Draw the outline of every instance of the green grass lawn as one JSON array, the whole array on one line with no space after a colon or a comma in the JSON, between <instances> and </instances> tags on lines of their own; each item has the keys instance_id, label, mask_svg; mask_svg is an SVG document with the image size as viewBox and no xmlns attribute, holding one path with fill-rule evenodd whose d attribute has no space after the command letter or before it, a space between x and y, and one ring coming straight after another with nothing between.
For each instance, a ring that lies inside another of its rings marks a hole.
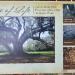
<instances>
[{"instance_id":1,"label":"green grass lawn","mask_svg":"<svg viewBox=\"0 0 75 75\"><path fill-rule=\"evenodd\" d=\"M47 55L51 56L55 55L55 51L31 51L26 53L36 55L39 55L37 54L43 55ZM0 51L0 56L4 55L8 55L10 53L8 52L2 51L4 52Z\"/></svg>"},{"instance_id":2,"label":"green grass lawn","mask_svg":"<svg viewBox=\"0 0 75 75\"><path fill-rule=\"evenodd\" d=\"M43 54L50 55L54 55L56 53L53 51L37 51L33 52L27 52L30 54Z\"/></svg>"}]
</instances>

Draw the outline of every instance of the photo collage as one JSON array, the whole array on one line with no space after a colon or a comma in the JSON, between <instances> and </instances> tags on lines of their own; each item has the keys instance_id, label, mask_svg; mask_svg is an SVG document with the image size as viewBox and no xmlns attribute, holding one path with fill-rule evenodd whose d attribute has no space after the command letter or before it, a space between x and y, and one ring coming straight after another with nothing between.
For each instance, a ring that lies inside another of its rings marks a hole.
<instances>
[{"instance_id":1,"label":"photo collage","mask_svg":"<svg viewBox=\"0 0 75 75\"><path fill-rule=\"evenodd\" d=\"M63 29L63 57L64 61L63 59L64 66L64 69L75 69L75 15L74 17L75 13L75 4L64 4L63 7L63 24L64 22Z\"/></svg>"},{"instance_id":2,"label":"photo collage","mask_svg":"<svg viewBox=\"0 0 75 75\"><path fill-rule=\"evenodd\" d=\"M10 2L8 1L3 2L3 0L0 4L0 74L9 75L14 75L12 74L19 75L75 75L75 3L71 1L75 1L73 0L52 0L52 2L50 1L25 1L12 1L10 0ZM53 2L54 1L56 2Z\"/></svg>"}]
</instances>

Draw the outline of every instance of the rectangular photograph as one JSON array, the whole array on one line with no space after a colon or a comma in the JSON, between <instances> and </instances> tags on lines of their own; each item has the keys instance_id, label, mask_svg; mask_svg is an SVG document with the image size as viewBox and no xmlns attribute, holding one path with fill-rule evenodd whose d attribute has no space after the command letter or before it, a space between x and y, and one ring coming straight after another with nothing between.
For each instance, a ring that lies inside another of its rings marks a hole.
<instances>
[{"instance_id":1,"label":"rectangular photograph","mask_svg":"<svg viewBox=\"0 0 75 75\"><path fill-rule=\"evenodd\" d=\"M26 17L27 16L23 17L25 16L22 17L18 16L20 17L12 16L14 17L2 17L1 15L0 20L0 63L54 63L55 61L55 17L38 17L28 16Z\"/></svg>"},{"instance_id":2,"label":"rectangular photograph","mask_svg":"<svg viewBox=\"0 0 75 75\"><path fill-rule=\"evenodd\" d=\"M63 22L66 23L75 23L75 4L63 4Z\"/></svg>"},{"instance_id":3,"label":"rectangular photograph","mask_svg":"<svg viewBox=\"0 0 75 75\"><path fill-rule=\"evenodd\" d=\"M63 72L63 37L63 22L62 5L60 2L42 1L7 1L1 1L0 4L0 10L1 8L0 15L0 74L30 74L28 73L33 74L46 74L59 73Z\"/></svg>"},{"instance_id":4,"label":"rectangular photograph","mask_svg":"<svg viewBox=\"0 0 75 75\"><path fill-rule=\"evenodd\" d=\"M66 45L75 45L75 25L64 25L63 28L63 44Z\"/></svg>"},{"instance_id":5,"label":"rectangular photograph","mask_svg":"<svg viewBox=\"0 0 75 75\"><path fill-rule=\"evenodd\" d=\"M75 69L75 47L64 47L63 50L63 57L64 69Z\"/></svg>"}]
</instances>

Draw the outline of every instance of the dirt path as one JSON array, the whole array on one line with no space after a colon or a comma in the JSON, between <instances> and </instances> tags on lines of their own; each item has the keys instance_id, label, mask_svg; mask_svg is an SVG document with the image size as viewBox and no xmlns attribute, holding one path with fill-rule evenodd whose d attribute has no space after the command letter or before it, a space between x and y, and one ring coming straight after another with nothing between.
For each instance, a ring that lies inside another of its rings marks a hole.
<instances>
[{"instance_id":1,"label":"dirt path","mask_svg":"<svg viewBox=\"0 0 75 75\"><path fill-rule=\"evenodd\" d=\"M31 56L19 57L12 57L8 56L4 57L0 57L0 63L54 63L55 58L52 54L52 56L46 55L29 55Z\"/></svg>"}]
</instances>

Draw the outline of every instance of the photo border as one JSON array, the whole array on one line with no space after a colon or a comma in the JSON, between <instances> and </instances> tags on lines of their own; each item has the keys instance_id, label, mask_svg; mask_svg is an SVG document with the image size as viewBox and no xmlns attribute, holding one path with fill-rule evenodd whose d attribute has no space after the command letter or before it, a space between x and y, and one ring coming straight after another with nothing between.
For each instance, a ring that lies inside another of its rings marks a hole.
<instances>
[{"instance_id":1,"label":"photo border","mask_svg":"<svg viewBox=\"0 0 75 75\"><path fill-rule=\"evenodd\" d=\"M19 2L15 1L4 1L6 2L1 1L0 4L0 10L1 8L4 9L10 9L11 7L12 6L16 6L14 7L21 6L25 5L26 7L29 6L30 6L31 11L32 10L30 14L26 13L28 14L23 15L23 16L27 15L26 16L46 16L44 17L51 16L55 16L55 63L24 63L26 64L22 63L17 63L13 64L15 63L4 64L0 64L0 74L18 74L16 73L21 74L27 73L25 74L29 73L27 74L32 73L61 73L63 70L63 17L62 19L63 15L61 15L62 13L62 5L61 3L57 3L53 2L55 3L49 1L45 2L47 1L40 1L42 2L38 1L34 2L28 1L29 2L25 1L17 1ZM1 11L0 16L21 16L21 14L22 12L18 14L16 14L13 12L10 13L6 15L5 13L7 12L2 12ZM38 8L40 8L41 11L44 7L45 9L47 12L47 13L42 14L38 14L36 15L36 12L34 10ZM48 13L47 9L47 8L51 8L48 10L50 10ZM34 13L34 14L32 13L33 11Z\"/></svg>"}]
</instances>

